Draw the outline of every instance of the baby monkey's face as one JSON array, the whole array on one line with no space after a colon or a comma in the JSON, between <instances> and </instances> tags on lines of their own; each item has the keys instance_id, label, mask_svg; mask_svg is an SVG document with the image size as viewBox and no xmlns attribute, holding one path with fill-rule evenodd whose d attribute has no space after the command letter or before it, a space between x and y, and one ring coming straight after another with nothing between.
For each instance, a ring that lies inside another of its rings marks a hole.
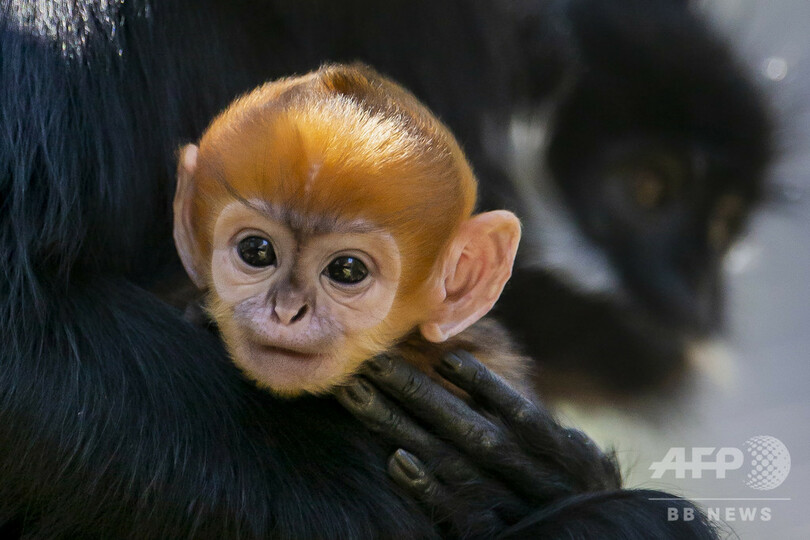
<instances>
[{"instance_id":1,"label":"baby monkey's face","mask_svg":"<svg viewBox=\"0 0 810 540\"><path fill-rule=\"evenodd\" d=\"M213 289L209 309L216 320L235 362L261 385L281 395L323 392L345 381L365 359L389 346L391 329L384 323L394 303L401 274L400 250L391 235L362 220L348 222L292 213L263 200L231 201L219 215L214 225L211 270Z\"/></svg>"}]
</instances>

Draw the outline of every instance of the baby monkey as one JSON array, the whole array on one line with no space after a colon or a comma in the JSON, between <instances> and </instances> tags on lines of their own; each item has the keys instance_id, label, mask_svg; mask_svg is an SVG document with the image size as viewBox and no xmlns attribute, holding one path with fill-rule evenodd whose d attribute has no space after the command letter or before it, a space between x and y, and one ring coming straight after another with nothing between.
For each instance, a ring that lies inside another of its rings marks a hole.
<instances>
[{"instance_id":1,"label":"baby monkey","mask_svg":"<svg viewBox=\"0 0 810 540\"><path fill-rule=\"evenodd\" d=\"M217 325L234 362L260 385L281 396L326 392L355 374L363 362L378 353L394 350L429 373L445 349L460 347L470 351L511 382L521 384L524 364L497 325L486 320L467 330L492 308L510 275L521 231L518 219L507 210L473 214L477 184L467 159L451 133L409 92L364 65L327 65L312 73L267 83L235 101L209 125L198 145L187 145L181 150L174 207L174 239L184 267L197 287L205 292L205 309Z\"/></svg>"}]
</instances>

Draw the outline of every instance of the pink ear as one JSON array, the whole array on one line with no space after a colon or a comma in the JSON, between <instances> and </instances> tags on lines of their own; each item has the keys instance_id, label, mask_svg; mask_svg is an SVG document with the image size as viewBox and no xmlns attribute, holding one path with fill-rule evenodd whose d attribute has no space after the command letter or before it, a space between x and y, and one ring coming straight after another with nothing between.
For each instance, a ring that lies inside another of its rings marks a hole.
<instances>
[{"instance_id":1,"label":"pink ear","mask_svg":"<svg viewBox=\"0 0 810 540\"><path fill-rule=\"evenodd\" d=\"M179 158L176 190L173 204L174 218L174 227L173 232L176 248L186 271L197 287L201 289L205 287L203 264L199 259L200 251L196 245L191 211L193 199L195 195L195 187L193 181L193 176L197 166L198 147L192 144L188 144L181 149Z\"/></svg>"},{"instance_id":2,"label":"pink ear","mask_svg":"<svg viewBox=\"0 0 810 540\"><path fill-rule=\"evenodd\" d=\"M495 304L511 274L520 236L520 222L512 212L498 210L477 215L464 222L446 253L442 274L443 299L433 312L430 319L419 327L423 335L428 341L441 342L459 333L483 317Z\"/></svg>"}]
</instances>

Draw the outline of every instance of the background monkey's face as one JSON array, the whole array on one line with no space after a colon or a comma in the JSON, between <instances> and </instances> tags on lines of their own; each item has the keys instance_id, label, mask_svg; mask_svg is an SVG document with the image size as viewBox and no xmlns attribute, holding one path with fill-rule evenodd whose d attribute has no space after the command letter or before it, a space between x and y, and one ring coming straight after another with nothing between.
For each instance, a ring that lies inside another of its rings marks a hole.
<instances>
[{"instance_id":1,"label":"background monkey's face","mask_svg":"<svg viewBox=\"0 0 810 540\"><path fill-rule=\"evenodd\" d=\"M743 173L719 170L714 154L702 148L682 148L674 142L646 139L614 143L608 148L595 150L588 162L566 170L566 183L562 189L586 234L601 244L621 277L637 298L656 313L665 313L671 324L699 333L714 330L720 323L722 258L742 228L744 219L756 196L753 187L744 185ZM730 177L736 182L732 187L722 180Z\"/></svg>"},{"instance_id":2,"label":"background monkey's face","mask_svg":"<svg viewBox=\"0 0 810 540\"><path fill-rule=\"evenodd\" d=\"M211 309L215 318L222 322L221 332L238 365L261 384L282 395L323 391L342 382L365 359L390 345L390 325L384 324L394 304L401 272L400 252L393 237L363 220L333 221L285 212L263 201L254 200L249 202L233 201L222 210L214 225L211 273L214 294Z\"/></svg>"},{"instance_id":3,"label":"background monkey's face","mask_svg":"<svg viewBox=\"0 0 810 540\"><path fill-rule=\"evenodd\" d=\"M722 326L722 258L743 227L748 213L764 194L763 175L771 153L770 122L759 93L729 53L680 3L630 0L624 9L616 9L616 2L571 3L570 13L579 66L556 106L545 155L546 163L582 233L608 258L618 280L618 295L671 328L696 336L710 334Z\"/></svg>"}]
</instances>

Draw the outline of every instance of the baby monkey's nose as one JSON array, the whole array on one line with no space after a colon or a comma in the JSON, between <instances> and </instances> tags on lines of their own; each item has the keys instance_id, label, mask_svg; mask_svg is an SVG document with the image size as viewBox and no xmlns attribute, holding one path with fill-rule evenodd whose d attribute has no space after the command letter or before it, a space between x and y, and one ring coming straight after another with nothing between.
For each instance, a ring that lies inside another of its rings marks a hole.
<instances>
[{"instance_id":1,"label":"baby monkey's nose","mask_svg":"<svg viewBox=\"0 0 810 540\"><path fill-rule=\"evenodd\" d=\"M285 325L289 325L299 321L304 317L308 309L307 304L296 303L292 304L276 303L274 311L281 323Z\"/></svg>"}]
</instances>

